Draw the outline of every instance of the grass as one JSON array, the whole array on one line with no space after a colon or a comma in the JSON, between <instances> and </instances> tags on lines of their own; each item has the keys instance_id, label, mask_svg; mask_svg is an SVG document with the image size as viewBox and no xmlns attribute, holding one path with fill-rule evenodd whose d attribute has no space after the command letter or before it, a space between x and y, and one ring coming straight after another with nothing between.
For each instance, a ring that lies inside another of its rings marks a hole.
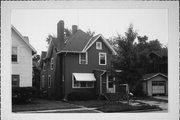
<instances>
[{"instance_id":1,"label":"grass","mask_svg":"<svg viewBox=\"0 0 180 120\"><path fill-rule=\"evenodd\" d=\"M27 104L28 103L24 104L16 104L12 105L12 112L26 111L30 111L43 110L58 109L67 109L80 108L78 107L75 105L74 105L60 101L48 100L38 99L34 99L32 102Z\"/></svg>"},{"instance_id":2,"label":"grass","mask_svg":"<svg viewBox=\"0 0 180 120\"><path fill-rule=\"evenodd\" d=\"M97 110L99 110L103 112L122 112L127 111L142 110L154 109L158 110L156 109L160 110L161 109L157 106L152 105L154 106L152 106L147 104L142 103L138 103L138 105L131 105L126 103L118 102L100 101L102 100L95 100L93 101L75 101L71 102L71 103L84 106L89 107L97 108Z\"/></svg>"}]
</instances>

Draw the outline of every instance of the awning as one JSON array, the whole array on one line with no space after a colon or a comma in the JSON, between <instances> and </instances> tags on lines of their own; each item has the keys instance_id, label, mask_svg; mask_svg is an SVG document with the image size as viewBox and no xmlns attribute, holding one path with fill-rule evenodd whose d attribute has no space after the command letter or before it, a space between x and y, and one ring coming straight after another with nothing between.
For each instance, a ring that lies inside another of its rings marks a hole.
<instances>
[{"instance_id":1,"label":"awning","mask_svg":"<svg viewBox=\"0 0 180 120\"><path fill-rule=\"evenodd\" d=\"M76 81L96 81L96 80L93 73L73 73L74 77L75 77Z\"/></svg>"}]
</instances>

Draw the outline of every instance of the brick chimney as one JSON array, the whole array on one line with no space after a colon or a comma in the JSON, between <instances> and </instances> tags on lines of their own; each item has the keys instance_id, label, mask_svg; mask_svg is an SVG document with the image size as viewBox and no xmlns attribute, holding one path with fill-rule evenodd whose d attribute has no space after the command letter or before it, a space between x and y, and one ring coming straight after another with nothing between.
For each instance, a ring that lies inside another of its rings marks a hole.
<instances>
[{"instance_id":1,"label":"brick chimney","mask_svg":"<svg viewBox=\"0 0 180 120\"><path fill-rule=\"evenodd\" d=\"M77 32L78 26L76 25L72 25L72 34L75 34Z\"/></svg>"},{"instance_id":2,"label":"brick chimney","mask_svg":"<svg viewBox=\"0 0 180 120\"><path fill-rule=\"evenodd\" d=\"M57 37L60 41L64 42L64 21L62 20L60 20L57 25Z\"/></svg>"}]
</instances>

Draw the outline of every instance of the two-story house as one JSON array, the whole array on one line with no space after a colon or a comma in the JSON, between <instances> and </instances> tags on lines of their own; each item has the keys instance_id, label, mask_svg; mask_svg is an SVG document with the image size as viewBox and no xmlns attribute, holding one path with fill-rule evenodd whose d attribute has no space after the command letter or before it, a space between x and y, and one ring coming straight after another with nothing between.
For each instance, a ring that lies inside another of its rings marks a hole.
<instances>
[{"instance_id":1,"label":"two-story house","mask_svg":"<svg viewBox=\"0 0 180 120\"><path fill-rule=\"evenodd\" d=\"M89 36L88 34L81 30L75 25L72 26L72 35L67 39L65 39L64 32L64 21L60 20L57 25L57 38L51 38L47 52L42 52L40 63L41 69L42 67L41 74L41 88L47 91L48 95L56 99L60 99L67 98L67 95L73 92L90 92L96 95L100 95L106 93L114 93L118 91L118 88L114 82L116 78L109 73L108 70L111 66L110 60L112 55L116 55L116 52L105 38L100 34L93 37Z\"/></svg>"},{"instance_id":2,"label":"two-story house","mask_svg":"<svg viewBox=\"0 0 180 120\"><path fill-rule=\"evenodd\" d=\"M32 55L36 53L36 50L30 45L28 37L24 36L13 26L11 26L11 30L12 46L12 58L12 87L32 87Z\"/></svg>"}]
</instances>

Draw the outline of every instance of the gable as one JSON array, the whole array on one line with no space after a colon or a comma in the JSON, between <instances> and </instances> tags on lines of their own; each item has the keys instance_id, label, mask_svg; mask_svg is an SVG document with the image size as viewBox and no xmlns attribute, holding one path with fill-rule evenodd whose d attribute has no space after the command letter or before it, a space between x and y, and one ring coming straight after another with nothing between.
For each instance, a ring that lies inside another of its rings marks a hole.
<instances>
[{"instance_id":1,"label":"gable","mask_svg":"<svg viewBox=\"0 0 180 120\"><path fill-rule=\"evenodd\" d=\"M37 52L26 39L25 37L24 39L24 35L23 37L20 32L13 26L11 26L11 33L12 37L11 35L12 39L12 45L18 46L17 45L18 43L22 45L26 46L26 48L29 48L32 52L34 54ZM16 39L16 43L15 41Z\"/></svg>"},{"instance_id":2,"label":"gable","mask_svg":"<svg viewBox=\"0 0 180 120\"><path fill-rule=\"evenodd\" d=\"M93 46L91 45L94 45L95 44L97 40L101 40L104 45L115 55L117 55L116 51L115 51L108 41L100 34L96 36L91 39L90 40L87 46L84 46L86 47L82 50L85 51L85 52Z\"/></svg>"},{"instance_id":3,"label":"gable","mask_svg":"<svg viewBox=\"0 0 180 120\"><path fill-rule=\"evenodd\" d=\"M159 76L167 78L167 76L161 73L149 73L151 74L146 74L143 76L143 80L148 81L146 80L151 80L152 79Z\"/></svg>"},{"instance_id":4,"label":"gable","mask_svg":"<svg viewBox=\"0 0 180 120\"><path fill-rule=\"evenodd\" d=\"M112 54L112 52L108 47L102 40L101 38L98 38L96 41L87 51L98 52L98 53L101 52L106 52L108 54ZM96 47L96 43L98 42L102 43L101 49L97 49Z\"/></svg>"}]
</instances>

